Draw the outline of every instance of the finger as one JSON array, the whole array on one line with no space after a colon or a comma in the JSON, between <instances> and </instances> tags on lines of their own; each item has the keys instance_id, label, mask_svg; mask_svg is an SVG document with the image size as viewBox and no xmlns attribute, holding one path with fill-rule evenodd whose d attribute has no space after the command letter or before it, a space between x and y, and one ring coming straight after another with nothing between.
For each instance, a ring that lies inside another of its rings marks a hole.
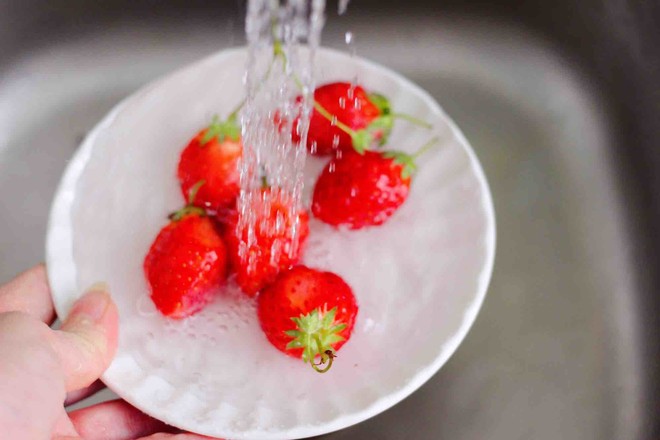
<instances>
[{"instance_id":1,"label":"finger","mask_svg":"<svg viewBox=\"0 0 660 440\"><path fill-rule=\"evenodd\" d=\"M75 303L59 331L50 332L50 341L53 348L59 357L64 373L65 389L69 392L87 387L100 377L110 363L116 350L118 333L118 312L108 293L103 286L97 286L92 288Z\"/></svg>"},{"instance_id":2,"label":"finger","mask_svg":"<svg viewBox=\"0 0 660 440\"><path fill-rule=\"evenodd\" d=\"M46 438L63 410L62 405L66 392L62 378L63 374L59 358L48 342L52 331L46 324L25 313L19 312L0 313L0 439Z\"/></svg>"},{"instance_id":3,"label":"finger","mask_svg":"<svg viewBox=\"0 0 660 440\"><path fill-rule=\"evenodd\" d=\"M67 393L66 399L64 403L64 406L72 405L92 395L105 388L105 384L99 380L95 380L90 386L74 391Z\"/></svg>"},{"instance_id":4,"label":"finger","mask_svg":"<svg viewBox=\"0 0 660 440\"><path fill-rule=\"evenodd\" d=\"M134 439L160 432L176 432L176 429L143 413L126 402L121 400L113 400L71 412L69 416L80 436L86 440L115 440Z\"/></svg>"},{"instance_id":5,"label":"finger","mask_svg":"<svg viewBox=\"0 0 660 440\"><path fill-rule=\"evenodd\" d=\"M81 440L77 433L66 412L64 408L60 408L61 412L59 417L52 430L52 437L56 440L69 439L73 438L79 440Z\"/></svg>"},{"instance_id":6,"label":"finger","mask_svg":"<svg viewBox=\"0 0 660 440\"><path fill-rule=\"evenodd\" d=\"M138 440L209 440L214 438L199 435L195 434L185 433L176 434L166 433L158 433L147 437L143 437Z\"/></svg>"},{"instance_id":7,"label":"finger","mask_svg":"<svg viewBox=\"0 0 660 440\"><path fill-rule=\"evenodd\" d=\"M55 315L50 290L47 279L45 266L41 264L22 273L8 283L0 287L0 313L11 312L13 311L26 313L50 325L54 321Z\"/></svg>"}]
</instances>

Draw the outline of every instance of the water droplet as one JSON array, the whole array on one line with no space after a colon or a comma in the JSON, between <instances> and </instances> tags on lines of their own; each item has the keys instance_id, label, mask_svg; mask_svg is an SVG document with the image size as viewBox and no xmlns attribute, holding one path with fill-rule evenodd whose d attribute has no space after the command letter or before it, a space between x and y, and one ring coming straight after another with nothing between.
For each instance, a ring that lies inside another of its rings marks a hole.
<instances>
[{"instance_id":1,"label":"water droplet","mask_svg":"<svg viewBox=\"0 0 660 440\"><path fill-rule=\"evenodd\" d=\"M332 147L333 149L337 149L337 148L339 144L340 139L339 135L334 134L336 135L333 136Z\"/></svg>"},{"instance_id":2,"label":"water droplet","mask_svg":"<svg viewBox=\"0 0 660 440\"><path fill-rule=\"evenodd\" d=\"M348 45L352 44L353 40L353 33L349 31L345 33L345 43Z\"/></svg>"}]
</instances>

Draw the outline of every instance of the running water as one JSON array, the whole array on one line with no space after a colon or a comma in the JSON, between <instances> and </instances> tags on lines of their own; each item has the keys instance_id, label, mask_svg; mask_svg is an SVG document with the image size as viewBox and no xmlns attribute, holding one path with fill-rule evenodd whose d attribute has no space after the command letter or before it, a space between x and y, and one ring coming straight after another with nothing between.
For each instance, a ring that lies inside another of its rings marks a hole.
<instances>
[{"instance_id":1,"label":"running water","mask_svg":"<svg viewBox=\"0 0 660 440\"><path fill-rule=\"evenodd\" d=\"M349 0L339 0L338 3L338 15L343 15L346 11L348 6Z\"/></svg>"},{"instance_id":2,"label":"running water","mask_svg":"<svg viewBox=\"0 0 660 440\"><path fill-rule=\"evenodd\" d=\"M308 126L313 104L314 77L313 72L314 60L324 22L325 0L249 0L246 21L248 52L245 81L246 87L246 100L241 116L242 136L244 148L241 170L241 192L238 203L239 215L238 232L244 239L239 250L240 257L248 259L248 270L254 267L254 256L251 250L255 244L256 229L291 227L289 234L294 244L292 248L286 249L277 241L271 250L271 263L276 264L282 252L295 253L298 240L298 220L289 225L283 224L281 218L276 219L270 224L255 224L267 216L274 194L286 194L290 219L296 219L301 207L303 184L303 172L307 151L306 147ZM263 186L270 186L278 191L262 191Z\"/></svg>"}]
</instances>

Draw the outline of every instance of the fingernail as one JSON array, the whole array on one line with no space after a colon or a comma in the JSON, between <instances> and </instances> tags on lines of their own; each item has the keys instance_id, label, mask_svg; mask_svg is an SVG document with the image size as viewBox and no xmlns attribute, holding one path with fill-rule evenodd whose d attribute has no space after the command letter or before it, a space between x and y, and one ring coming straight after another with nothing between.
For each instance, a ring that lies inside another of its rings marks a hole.
<instances>
[{"instance_id":1,"label":"fingernail","mask_svg":"<svg viewBox=\"0 0 660 440\"><path fill-rule=\"evenodd\" d=\"M109 290L108 285L107 283L103 282L97 282L93 284L86 290L86 292L97 291L103 291L107 292Z\"/></svg>"},{"instance_id":2,"label":"fingernail","mask_svg":"<svg viewBox=\"0 0 660 440\"><path fill-rule=\"evenodd\" d=\"M107 290L107 285L104 283L96 283L87 290L87 291L74 305L71 312L70 317L75 316L78 318L86 318L95 321L99 321L104 315L111 300Z\"/></svg>"}]
</instances>

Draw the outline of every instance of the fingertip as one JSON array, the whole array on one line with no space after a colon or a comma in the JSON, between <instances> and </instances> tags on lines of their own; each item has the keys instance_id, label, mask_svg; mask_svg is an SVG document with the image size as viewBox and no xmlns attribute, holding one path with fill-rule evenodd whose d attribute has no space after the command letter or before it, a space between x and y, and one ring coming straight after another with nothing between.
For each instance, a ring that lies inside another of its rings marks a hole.
<instances>
[{"instance_id":1,"label":"fingertip","mask_svg":"<svg viewBox=\"0 0 660 440\"><path fill-rule=\"evenodd\" d=\"M103 349L113 356L116 349L118 332L118 310L107 289L107 285L97 284L93 286L79 299L74 304L69 314L62 324L61 330L76 333L86 333L91 332L98 336L104 336L95 341L101 343Z\"/></svg>"}]
</instances>

